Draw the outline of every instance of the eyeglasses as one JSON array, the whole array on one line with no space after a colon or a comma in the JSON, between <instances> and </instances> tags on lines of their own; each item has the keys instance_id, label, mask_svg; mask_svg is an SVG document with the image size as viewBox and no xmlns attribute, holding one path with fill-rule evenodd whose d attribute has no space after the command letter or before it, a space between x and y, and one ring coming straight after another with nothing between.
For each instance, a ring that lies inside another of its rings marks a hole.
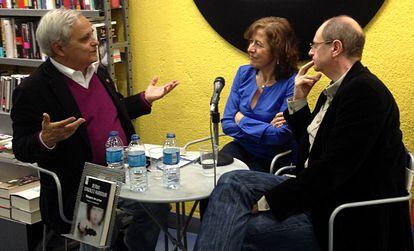
<instances>
[{"instance_id":1,"label":"eyeglasses","mask_svg":"<svg viewBox=\"0 0 414 251\"><path fill-rule=\"evenodd\" d=\"M315 42L311 42L309 45L311 50L317 49L318 46L322 44L328 44L333 42L332 40L330 41Z\"/></svg>"}]
</instances>

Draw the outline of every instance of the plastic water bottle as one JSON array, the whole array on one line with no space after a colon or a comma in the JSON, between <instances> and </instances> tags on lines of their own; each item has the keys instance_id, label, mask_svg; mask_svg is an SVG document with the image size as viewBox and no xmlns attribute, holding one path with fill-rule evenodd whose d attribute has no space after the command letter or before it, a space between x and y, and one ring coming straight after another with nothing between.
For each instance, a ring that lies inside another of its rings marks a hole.
<instances>
[{"instance_id":1,"label":"plastic water bottle","mask_svg":"<svg viewBox=\"0 0 414 251\"><path fill-rule=\"evenodd\" d=\"M141 142L139 137L136 133L131 136L131 141L128 147L127 152L127 157L129 168L129 180L130 190L136 192L145 192L148 188L148 182L146 165L145 148Z\"/></svg>"},{"instance_id":2,"label":"plastic water bottle","mask_svg":"<svg viewBox=\"0 0 414 251\"><path fill-rule=\"evenodd\" d=\"M123 159L123 144L122 140L119 136L119 135L118 131L112 131L109 133L109 137L105 145L106 147L106 158L107 164L109 168L122 169L124 164Z\"/></svg>"},{"instance_id":3,"label":"plastic water bottle","mask_svg":"<svg viewBox=\"0 0 414 251\"><path fill-rule=\"evenodd\" d=\"M178 189L180 184L180 169L178 164L180 160L180 152L179 148L176 144L175 133L168 133L163 147L163 162L164 166L163 184L166 187L170 189Z\"/></svg>"}]
</instances>

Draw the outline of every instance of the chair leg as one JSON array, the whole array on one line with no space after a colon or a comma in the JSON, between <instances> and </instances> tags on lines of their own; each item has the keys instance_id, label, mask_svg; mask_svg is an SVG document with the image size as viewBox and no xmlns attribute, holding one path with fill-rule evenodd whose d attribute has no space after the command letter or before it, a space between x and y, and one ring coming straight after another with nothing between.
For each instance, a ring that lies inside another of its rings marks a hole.
<instances>
[{"instance_id":1,"label":"chair leg","mask_svg":"<svg viewBox=\"0 0 414 251\"><path fill-rule=\"evenodd\" d=\"M42 245L42 251L46 251L47 239L47 227L45 223L43 226L43 230Z\"/></svg>"},{"instance_id":2,"label":"chair leg","mask_svg":"<svg viewBox=\"0 0 414 251\"><path fill-rule=\"evenodd\" d=\"M168 251L169 249L168 244L169 246L169 240L167 234L164 233L164 239L165 251ZM167 230L168 232L168 227Z\"/></svg>"},{"instance_id":3,"label":"chair leg","mask_svg":"<svg viewBox=\"0 0 414 251\"><path fill-rule=\"evenodd\" d=\"M167 251L169 250L169 246L168 248L169 242L168 236L164 231L164 243L165 247L164 250ZM165 230L168 231L168 218L167 221L165 223ZM170 205L170 209L171 211L171 207Z\"/></svg>"}]
</instances>

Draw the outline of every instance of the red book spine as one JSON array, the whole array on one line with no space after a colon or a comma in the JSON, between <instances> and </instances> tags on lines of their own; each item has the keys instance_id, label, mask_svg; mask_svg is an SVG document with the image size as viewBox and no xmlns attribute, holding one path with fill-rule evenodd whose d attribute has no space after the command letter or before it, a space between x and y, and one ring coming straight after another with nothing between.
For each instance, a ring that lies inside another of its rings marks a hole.
<instances>
[{"instance_id":1,"label":"red book spine","mask_svg":"<svg viewBox=\"0 0 414 251\"><path fill-rule=\"evenodd\" d=\"M18 8L25 8L26 6L25 5L25 1L23 0L18 0L17 2Z\"/></svg>"},{"instance_id":2,"label":"red book spine","mask_svg":"<svg viewBox=\"0 0 414 251\"><path fill-rule=\"evenodd\" d=\"M76 10L81 10L80 1L78 0L73 0L73 5Z\"/></svg>"},{"instance_id":3,"label":"red book spine","mask_svg":"<svg viewBox=\"0 0 414 251\"><path fill-rule=\"evenodd\" d=\"M64 0L63 2L64 6L66 9L70 9L71 7L70 0Z\"/></svg>"},{"instance_id":4,"label":"red book spine","mask_svg":"<svg viewBox=\"0 0 414 251\"><path fill-rule=\"evenodd\" d=\"M120 1L118 0L111 0L111 7L114 8L120 8Z\"/></svg>"}]
</instances>

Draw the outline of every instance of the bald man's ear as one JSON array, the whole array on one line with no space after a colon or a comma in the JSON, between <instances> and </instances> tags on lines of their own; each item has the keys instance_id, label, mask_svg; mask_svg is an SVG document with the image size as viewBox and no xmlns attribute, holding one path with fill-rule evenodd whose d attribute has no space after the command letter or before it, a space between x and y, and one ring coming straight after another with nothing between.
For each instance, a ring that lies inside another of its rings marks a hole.
<instances>
[{"instance_id":1,"label":"bald man's ear","mask_svg":"<svg viewBox=\"0 0 414 251\"><path fill-rule=\"evenodd\" d=\"M51 49L54 55L60 56L64 56L65 55L62 47L60 43L58 42L52 42L51 47Z\"/></svg>"},{"instance_id":2,"label":"bald man's ear","mask_svg":"<svg viewBox=\"0 0 414 251\"><path fill-rule=\"evenodd\" d=\"M344 50L342 42L339 40L334 40L332 43L332 48L331 48L333 52L333 57L336 57L341 54Z\"/></svg>"}]
</instances>

